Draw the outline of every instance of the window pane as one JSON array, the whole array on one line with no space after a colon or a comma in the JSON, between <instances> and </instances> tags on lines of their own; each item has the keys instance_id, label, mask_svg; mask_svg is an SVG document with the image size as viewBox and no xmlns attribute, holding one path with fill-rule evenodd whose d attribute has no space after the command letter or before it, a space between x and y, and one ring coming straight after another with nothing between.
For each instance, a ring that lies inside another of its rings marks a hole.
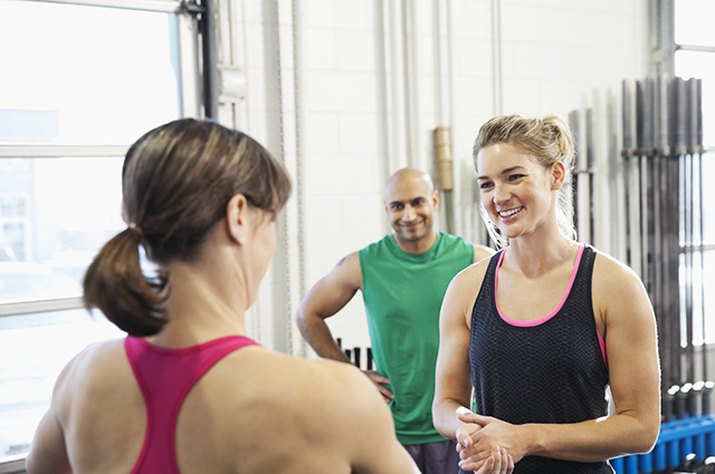
<instances>
[{"instance_id":1,"label":"window pane","mask_svg":"<svg viewBox=\"0 0 715 474\"><path fill-rule=\"evenodd\" d=\"M675 24L675 42L679 44L715 46L715 29L712 28L712 21L715 16L715 3L711 0L675 0L674 4Z\"/></svg>"},{"instance_id":2,"label":"window pane","mask_svg":"<svg viewBox=\"0 0 715 474\"><path fill-rule=\"evenodd\" d=\"M81 295L79 287L87 266L102 244L126 226L121 219L121 170L123 158L112 158L0 159L0 303L62 297L72 297Z\"/></svg>"},{"instance_id":3,"label":"window pane","mask_svg":"<svg viewBox=\"0 0 715 474\"><path fill-rule=\"evenodd\" d=\"M0 464L11 456L26 453L39 420L48 407L52 389L62 367L83 348L94 341L124 335L103 317L92 318L84 309L50 313L5 317L0 317Z\"/></svg>"},{"instance_id":4,"label":"window pane","mask_svg":"<svg viewBox=\"0 0 715 474\"><path fill-rule=\"evenodd\" d=\"M675 54L675 75L686 79L692 77L702 79L703 97L702 101L703 115L703 141L705 146L715 146L715 53L705 52L683 51L677 51Z\"/></svg>"},{"instance_id":5,"label":"window pane","mask_svg":"<svg viewBox=\"0 0 715 474\"><path fill-rule=\"evenodd\" d=\"M0 2L0 44L21 46L0 48L0 63L2 67L0 94L0 142L23 142L67 144L129 144L149 129L178 117L180 112L176 20L173 14L10 0Z\"/></svg>"}]
</instances>

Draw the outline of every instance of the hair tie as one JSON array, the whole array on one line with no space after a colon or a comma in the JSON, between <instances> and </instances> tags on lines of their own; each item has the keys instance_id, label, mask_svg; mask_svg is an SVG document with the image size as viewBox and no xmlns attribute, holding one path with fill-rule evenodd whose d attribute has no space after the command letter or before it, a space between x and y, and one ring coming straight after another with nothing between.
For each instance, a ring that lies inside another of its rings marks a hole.
<instances>
[{"instance_id":1,"label":"hair tie","mask_svg":"<svg viewBox=\"0 0 715 474\"><path fill-rule=\"evenodd\" d=\"M141 237L142 233L141 229L136 223L132 222L128 224L128 229L132 231Z\"/></svg>"}]
</instances>

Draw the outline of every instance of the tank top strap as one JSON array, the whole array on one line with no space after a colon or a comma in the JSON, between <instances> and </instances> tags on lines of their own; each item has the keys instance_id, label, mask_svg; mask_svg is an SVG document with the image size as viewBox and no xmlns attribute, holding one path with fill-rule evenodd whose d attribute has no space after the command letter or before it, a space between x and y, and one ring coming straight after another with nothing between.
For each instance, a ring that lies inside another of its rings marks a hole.
<instances>
[{"instance_id":1,"label":"tank top strap","mask_svg":"<svg viewBox=\"0 0 715 474\"><path fill-rule=\"evenodd\" d=\"M155 346L144 339L128 336L125 340L125 352L144 399L147 413L147 425L142 449L131 474L158 472L165 472L169 474L178 474L179 470L175 447L175 434L180 409L187 395L200 378L217 363L229 354L241 348L258 345L254 340L244 336L228 336L216 339L191 347L174 349Z\"/></svg>"}]
</instances>

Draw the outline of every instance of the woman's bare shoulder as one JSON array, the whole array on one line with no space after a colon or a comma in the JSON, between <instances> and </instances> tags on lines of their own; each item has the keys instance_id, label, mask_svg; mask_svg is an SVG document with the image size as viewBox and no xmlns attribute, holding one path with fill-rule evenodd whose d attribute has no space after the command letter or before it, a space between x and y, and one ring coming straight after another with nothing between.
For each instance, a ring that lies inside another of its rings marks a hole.
<instances>
[{"instance_id":1,"label":"woman's bare shoulder","mask_svg":"<svg viewBox=\"0 0 715 474\"><path fill-rule=\"evenodd\" d=\"M594 262L593 279L594 288L600 288L607 292L613 291L617 292L626 291L631 291L636 287L641 286L641 280L637 273L630 267L621 261L610 255L601 251L597 251Z\"/></svg>"},{"instance_id":2,"label":"woman's bare shoulder","mask_svg":"<svg viewBox=\"0 0 715 474\"><path fill-rule=\"evenodd\" d=\"M230 384L230 393L211 390L224 411L235 418L233 426L260 425L270 425L281 419L281 429L287 434L298 437L308 436L329 445L333 442L336 434L345 434L371 419L374 411L387 408L376 388L365 374L351 364L321 359L303 359L264 349L255 348L249 350L225 364L206 381L212 383Z\"/></svg>"},{"instance_id":3,"label":"woman's bare shoulder","mask_svg":"<svg viewBox=\"0 0 715 474\"><path fill-rule=\"evenodd\" d=\"M293 392L300 391L307 395L318 388L337 392L348 391L346 384L355 384L357 379L360 383L363 378L367 379L356 367L350 364L324 359L310 359L295 357L276 351L260 348L249 348L244 354L243 361L236 359L233 363L250 366L250 372L256 377L256 381L264 382L270 380L273 387L290 388Z\"/></svg>"},{"instance_id":4,"label":"woman's bare shoulder","mask_svg":"<svg viewBox=\"0 0 715 474\"><path fill-rule=\"evenodd\" d=\"M113 370L117 365L125 362L123 339L110 339L91 343L73 357L65 366L61 372L57 380L57 387L61 387L65 385L73 385L76 383L86 383L96 378L113 377Z\"/></svg>"},{"instance_id":5,"label":"woman's bare shoulder","mask_svg":"<svg viewBox=\"0 0 715 474\"><path fill-rule=\"evenodd\" d=\"M351 405L353 411L357 408L353 400L363 397L370 399L373 395L383 403L376 389L365 374L352 364L323 359L307 359L290 356L279 352L257 348L240 356L244 365L243 369L232 370L230 366L223 367L225 374L246 374L237 378L236 385L241 385L244 392L247 386L251 386L250 391L256 398L249 403L257 403L266 408L271 405L276 410L292 413L299 418L309 419L313 417L339 417L340 413ZM242 363L237 357L234 362Z\"/></svg>"},{"instance_id":6,"label":"woman's bare shoulder","mask_svg":"<svg viewBox=\"0 0 715 474\"><path fill-rule=\"evenodd\" d=\"M250 348L222 367L221 371L208 375L214 380L205 380L212 384L224 382L233 384L231 393L208 389L216 398L212 405L221 409L221 430L231 434L223 438L225 451L240 453L243 460L256 468L255 472L268 472L266 466L278 459L293 465L299 472L317 472L316 465L343 472L360 457L366 439L374 439L383 444L388 443L394 434L388 407L368 377L352 364L320 359L304 359L261 348ZM202 403L207 402L207 396L202 396ZM247 426L261 428L245 430ZM233 380L225 382L230 375ZM256 448L263 446L271 449Z\"/></svg>"},{"instance_id":7,"label":"woman's bare shoulder","mask_svg":"<svg viewBox=\"0 0 715 474\"><path fill-rule=\"evenodd\" d=\"M464 290L470 290L479 289L481 286L488 267L491 260L491 258L483 258L460 271L451 281L450 286L455 289Z\"/></svg>"}]
</instances>

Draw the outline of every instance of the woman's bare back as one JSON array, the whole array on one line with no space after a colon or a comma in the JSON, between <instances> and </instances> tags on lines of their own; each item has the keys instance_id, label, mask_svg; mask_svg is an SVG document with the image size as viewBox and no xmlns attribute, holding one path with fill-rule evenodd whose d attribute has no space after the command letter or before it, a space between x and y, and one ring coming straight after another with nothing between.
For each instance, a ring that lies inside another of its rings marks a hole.
<instances>
[{"instance_id":1,"label":"woman's bare back","mask_svg":"<svg viewBox=\"0 0 715 474\"><path fill-rule=\"evenodd\" d=\"M388 410L367 378L353 367L335 362L301 360L255 346L240 349L228 355L208 371L190 391L179 413L176 432L176 451L181 472L246 473L272 472L289 473L413 472L394 437ZM130 472L141 452L146 426L146 410L141 392L132 372L121 341L108 341L89 348L75 359L61 377L56 393L55 412L63 429L70 460L76 472ZM383 452L383 469L374 457ZM396 471L391 466L404 466Z\"/></svg>"}]
</instances>

